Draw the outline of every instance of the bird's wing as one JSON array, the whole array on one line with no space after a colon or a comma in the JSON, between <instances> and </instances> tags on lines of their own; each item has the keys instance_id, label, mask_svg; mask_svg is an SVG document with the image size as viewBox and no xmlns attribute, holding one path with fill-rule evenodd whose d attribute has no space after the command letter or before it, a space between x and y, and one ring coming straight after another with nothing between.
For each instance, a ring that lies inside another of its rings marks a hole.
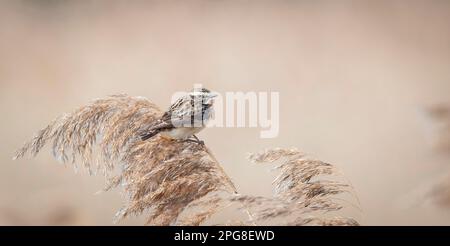
<instances>
[{"instance_id":1,"label":"bird's wing","mask_svg":"<svg viewBox=\"0 0 450 246\"><path fill-rule=\"evenodd\" d=\"M174 102L161 118L161 121L172 125L172 127L189 126L196 125L197 121L201 122L202 117L202 113L201 104L199 105L195 104L194 97L188 95L181 98Z\"/></svg>"}]
</instances>

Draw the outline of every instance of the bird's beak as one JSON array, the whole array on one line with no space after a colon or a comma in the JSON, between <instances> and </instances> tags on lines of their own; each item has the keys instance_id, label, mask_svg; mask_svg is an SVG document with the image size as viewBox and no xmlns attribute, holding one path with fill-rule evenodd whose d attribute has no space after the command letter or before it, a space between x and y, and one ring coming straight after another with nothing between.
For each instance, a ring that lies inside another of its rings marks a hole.
<instances>
[{"instance_id":1,"label":"bird's beak","mask_svg":"<svg viewBox=\"0 0 450 246\"><path fill-rule=\"evenodd\" d=\"M211 92L213 93L209 93L206 99L206 104L211 105L214 103L214 98L218 96L218 94L216 93Z\"/></svg>"}]
</instances>

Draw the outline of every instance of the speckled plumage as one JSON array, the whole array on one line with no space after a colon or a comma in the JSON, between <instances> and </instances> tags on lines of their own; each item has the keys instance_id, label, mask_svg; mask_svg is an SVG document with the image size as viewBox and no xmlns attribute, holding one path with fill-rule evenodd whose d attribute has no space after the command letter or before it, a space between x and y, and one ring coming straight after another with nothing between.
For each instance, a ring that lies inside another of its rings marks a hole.
<instances>
[{"instance_id":1,"label":"speckled plumage","mask_svg":"<svg viewBox=\"0 0 450 246\"><path fill-rule=\"evenodd\" d=\"M156 123L156 124L148 129L141 137L142 140L146 140L154 136L159 133L166 137L174 139L187 139L197 133L204 129L207 122L212 116L213 112L213 99L216 95L210 92L209 90L202 88L203 89L193 91L175 101Z\"/></svg>"}]
</instances>

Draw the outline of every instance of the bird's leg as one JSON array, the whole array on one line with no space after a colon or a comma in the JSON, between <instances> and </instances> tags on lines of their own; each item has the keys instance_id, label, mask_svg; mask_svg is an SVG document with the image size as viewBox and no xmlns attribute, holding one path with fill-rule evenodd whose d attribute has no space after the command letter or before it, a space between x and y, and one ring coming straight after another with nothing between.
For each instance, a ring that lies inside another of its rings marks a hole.
<instances>
[{"instance_id":1,"label":"bird's leg","mask_svg":"<svg viewBox=\"0 0 450 246\"><path fill-rule=\"evenodd\" d=\"M184 141L188 141L197 143L201 145L205 145L204 142L205 141L200 140L196 135L192 135L192 137L195 139L189 138Z\"/></svg>"},{"instance_id":2,"label":"bird's leg","mask_svg":"<svg viewBox=\"0 0 450 246\"><path fill-rule=\"evenodd\" d=\"M200 140L196 135L192 135L192 136L196 141L201 142L203 143L204 142Z\"/></svg>"},{"instance_id":3,"label":"bird's leg","mask_svg":"<svg viewBox=\"0 0 450 246\"><path fill-rule=\"evenodd\" d=\"M198 143L202 145L205 145L204 141L199 139L196 135L193 135L193 136Z\"/></svg>"}]
</instances>

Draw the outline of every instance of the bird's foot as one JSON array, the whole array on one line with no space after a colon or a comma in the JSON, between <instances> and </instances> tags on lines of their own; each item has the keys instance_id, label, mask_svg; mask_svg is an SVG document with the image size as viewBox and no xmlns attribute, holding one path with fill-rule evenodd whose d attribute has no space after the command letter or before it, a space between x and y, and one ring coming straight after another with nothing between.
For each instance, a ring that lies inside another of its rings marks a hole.
<instances>
[{"instance_id":1,"label":"bird's foot","mask_svg":"<svg viewBox=\"0 0 450 246\"><path fill-rule=\"evenodd\" d=\"M183 140L189 142L193 142L199 144L203 146L205 145L204 141L203 141L199 139L194 135L193 134L193 138L190 138Z\"/></svg>"},{"instance_id":2,"label":"bird's foot","mask_svg":"<svg viewBox=\"0 0 450 246\"><path fill-rule=\"evenodd\" d=\"M196 135L193 135L194 138L199 144L204 145L205 145L204 141L200 140Z\"/></svg>"},{"instance_id":3,"label":"bird's foot","mask_svg":"<svg viewBox=\"0 0 450 246\"><path fill-rule=\"evenodd\" d=\"M191 142L196 143L201 145L205 145L204 142L205 141L192 139L188 138L190 139L186 139L182 141L187 142Z\"/></svg>"}]
</instances>

